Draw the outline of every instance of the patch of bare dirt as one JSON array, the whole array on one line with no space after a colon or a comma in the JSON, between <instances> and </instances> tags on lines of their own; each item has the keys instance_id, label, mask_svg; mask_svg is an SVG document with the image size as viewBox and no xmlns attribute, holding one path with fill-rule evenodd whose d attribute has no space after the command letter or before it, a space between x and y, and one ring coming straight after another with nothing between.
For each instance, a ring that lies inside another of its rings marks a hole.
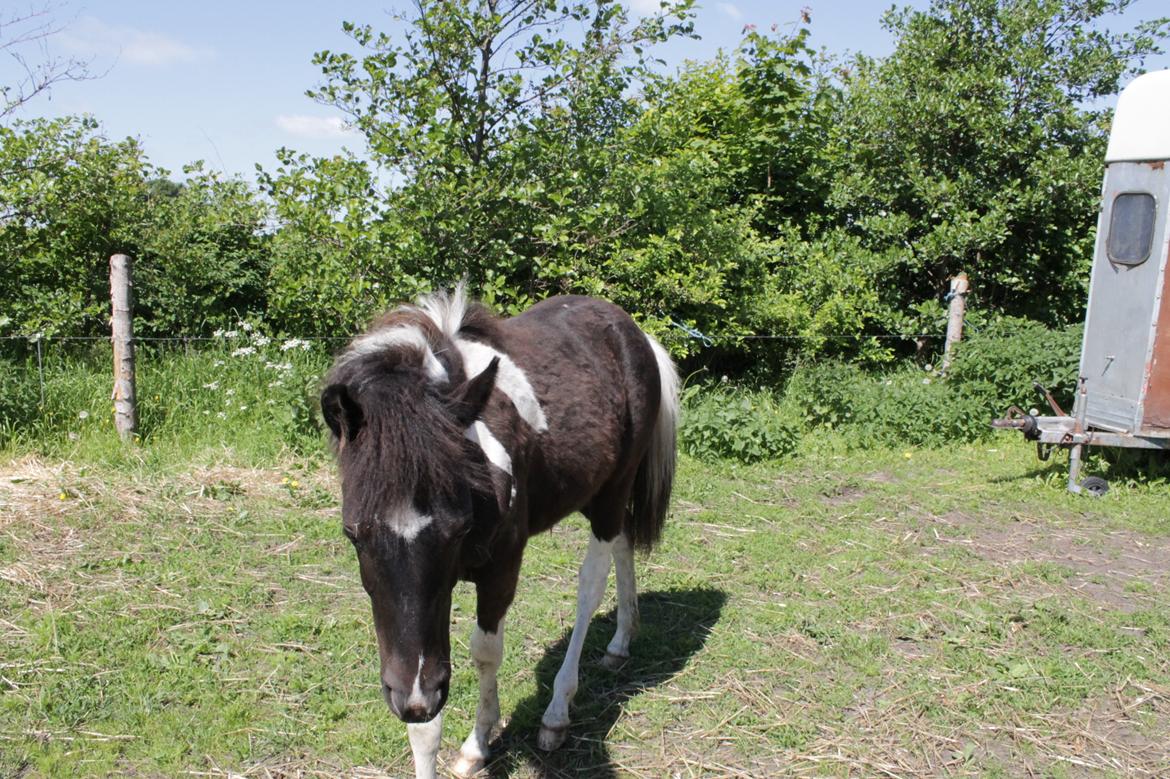
<instances>
[{"instance_id":1,"label":"patch of bare dirt","mask_svg":"<svg viewBox=\"0 0 1170 779\"><path fill-rule=\"evenodd\" d=\"M845 505L856 501L863 497L867 494L865 490L858 486L853 484L842 484L824 493L822 503L831 506L836 506Z\"/></svg>"},{"instance_id":2,"label":"patch of bare dirt","mask_svg":"<svg viewBox=\"0 0 1170 779\"><path fill-rule=\"evenodd\" d=\"M920 699L903 694L895 687L862 689L840 723L822 724L819 736L808 744L785 755L779 775L820 775L841 773L860 776L981 776L994 771L1022 777L1050 776L1055 771L1074 777L1113 775L1152 778L1170 776L1170 699L1168 690L1130 683L1073 711L1060 711L1016 721L985 723L973 729L953 729L932 722L920 712Z\"/></svg>"},{"instance_id":3,"label":"patch of bare dirt","mask_svg":"<svg viewBox=\"0 0 1170 779\"><path fill-rule=\"evenodd\" d=\"M64 568L67 560L83 548L83 539L75 529L61 520L70 510L70 502L80 497L74 485L75 477L65 464L49 465L35 458L26 458L0 465L0 532L16 551L14 560L0 566L0 581L29 591L37 596L47 595L50 591L49 583L54 573Z\"/></svg>"},{"instance_id":4,"label":"patch of bare dirt","mask_svg":"<svg viewBox=\"0 0 1170 779\"><path fill-rule=\"evenodd\" d=\"M1138 777L1164 777L1170 774L1170 690L1130 682L1111 693L1088 701L1075 711L1058 711L1008 726L984 725L979 736L980 748L996 753L1002 764L1016 767L1022 775L1035 776L1048 775L1054 766L1061 765L1069 776L1086 777L1108 774Z\"/></svg>"},{"instance_id":5,"label":"patch of bare dirt","mask_svg":"<svg viewBox=\"0 0 1170 779\"><path fill-rule=\"evenodd\" d=\"M34 458L23 459L0 464L0 532L16 522L33 518L49 518L63 511L60 498L73 478L67 464L61 463L50 465Z\"/></svg>"},{"instance_id":6,"label":"patch of bare dirt","mask_svg":"<svg viewBox=\"0 0 1170 779\"><path fill-rule=\"evenodd\" d=\"M957 545L988 561L1009 565L1036 562L1057 564L1072 572L1062 586L1107 608L1129 612L1154 605L1163 597L1170 581L1170 540L1145 536L1131 531L1061 526L1038 522L1018 521L1007 524L958 512L952 512L944 516L933 518L932 523L959 531L936 535L941 543Z\"/></svg>"},{"instance_id":7,"label":"patch of bare dirt","mask_svg":"<svg viewBox=\"0 0 1170 779\"><path fill-rule=\"evenodd\" d=\"M0 581L26 590L30 596L60 603L72 597L77 589L124 586L119 573L103 575L58 576L61 571L76 565L76 558L94 541L78 518L92 511L101 511L104 524L138 520L149 506L160 507L180 518L194 518L213 523L238 500L259 497L277 497L285 493L293 501L310 489L334 495L337 481L324 469L289 477L278 469L254 469L223 465L196 466L187 471L153 474L146 480L129 473L114 481L67 461L48 462L32 456L0 463L0 534L16 553L0 564Z\"/></svg>"}]
</instances>

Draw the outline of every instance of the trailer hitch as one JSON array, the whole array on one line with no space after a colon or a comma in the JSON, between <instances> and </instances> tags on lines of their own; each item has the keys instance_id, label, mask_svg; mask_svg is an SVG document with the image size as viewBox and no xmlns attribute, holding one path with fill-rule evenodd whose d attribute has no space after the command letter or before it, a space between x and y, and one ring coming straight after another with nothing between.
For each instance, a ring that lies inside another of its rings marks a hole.
<instances>
[{"instance_id":1,"label":"trailer hitch","mask_svg":"<svg viewBox=\"0 0 1170 779\"><path fill-rule=\"evenodd\" d=\"M996 429L1020 430L1026 439L1035 441L1040 439L1040 429L1035 415L1024 411L1018 407L1013 405L1007 410L1007 417L993 420L990 425Z\"/></svg>"}]
</instances>

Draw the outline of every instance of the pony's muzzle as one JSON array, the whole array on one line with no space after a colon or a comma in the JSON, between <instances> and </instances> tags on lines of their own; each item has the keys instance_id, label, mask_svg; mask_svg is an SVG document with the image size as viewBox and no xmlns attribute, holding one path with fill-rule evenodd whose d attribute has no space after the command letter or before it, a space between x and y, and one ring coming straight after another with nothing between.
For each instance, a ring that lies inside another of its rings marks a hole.
<instances>
[{"instance_id":1,"label":"pony's muzzle","mask_svg":"<svg viewBox=\"0 0 1170 779\"><path fill-rule=\"evenodd\" d=\"M447 699L449 684L449 671L445 666L440 669L436 679L425 682L416 678L410 686L392 684L383 679L382 690L384 699L392 712L405 723L421 723L430 721L441 711Z\"/></svg>"}]
</instances>

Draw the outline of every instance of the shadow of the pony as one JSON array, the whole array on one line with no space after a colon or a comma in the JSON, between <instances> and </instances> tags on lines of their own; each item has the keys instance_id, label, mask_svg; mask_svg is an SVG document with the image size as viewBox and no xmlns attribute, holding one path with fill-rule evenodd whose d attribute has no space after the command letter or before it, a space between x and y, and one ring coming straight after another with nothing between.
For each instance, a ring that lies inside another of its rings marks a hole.
<instances>
[{"instance_id":1,"label":"shadow of the pony","mask_svg":"<svg viewBox=\"0 0 1170 779\"><path fill-rule=\"evenodd\" d=\"M524 767L539 777L617 777L605 740L629 699L676 676L705 643L726 601L726 594L713 588L645 592L639 595L640 629L632 644L630 660L617 670L606 669L600 662L614 629L614 612L593 618L582 656L580 681L573 705L571 726L565 744L554 753L541 752L535 744L541 717L551 695L553 681L563 659L570 635L567 631L557 643L548 648L535 671L539 691L521 701L513 711L508 724L493 743L487 771L491 777L509 777Z\"/></svg>"}]
</instances>

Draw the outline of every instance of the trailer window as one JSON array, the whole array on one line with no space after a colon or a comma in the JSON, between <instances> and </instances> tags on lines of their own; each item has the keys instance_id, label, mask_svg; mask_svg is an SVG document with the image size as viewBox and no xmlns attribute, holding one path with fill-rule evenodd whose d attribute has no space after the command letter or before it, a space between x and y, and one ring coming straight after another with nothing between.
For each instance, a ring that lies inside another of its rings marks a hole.
<instances>
[{"instance_id":1,"label":"trailer window","mask_svg":"<svg viewBox=\"0 0 1170 779\"><path fill-rule=\"evenodd\" d=\"M1156 203L1154 197L1147 193L1130 192L1119 194L1113 203L1107 242L1107 253L1110 260L1116 263L1135 265L1143 263L1149 256L1152 244L1156 210Z\"/></svg>"}]
</instances>

